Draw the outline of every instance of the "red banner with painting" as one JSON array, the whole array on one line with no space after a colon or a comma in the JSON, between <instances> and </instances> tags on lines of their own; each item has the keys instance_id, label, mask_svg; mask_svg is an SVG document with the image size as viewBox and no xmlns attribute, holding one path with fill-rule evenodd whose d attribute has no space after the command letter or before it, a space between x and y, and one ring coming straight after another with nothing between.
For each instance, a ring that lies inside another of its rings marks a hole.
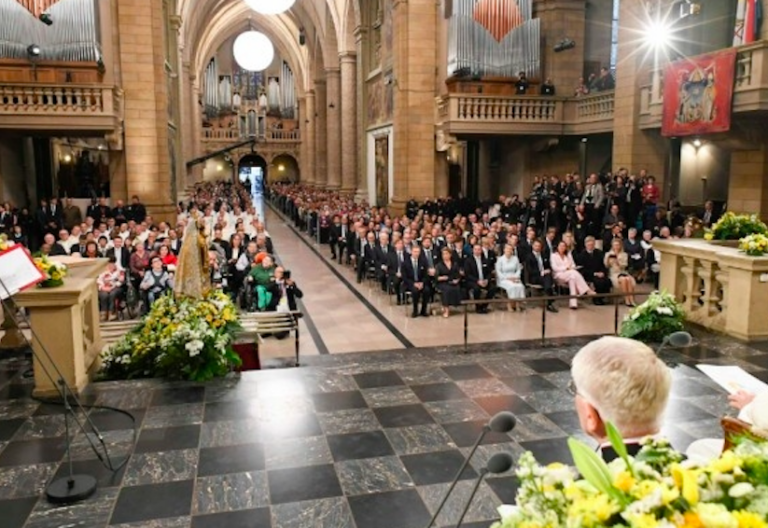
<instances>
[{"instance_id":1,"label":"red banner with painting","mask_svg":"<svg viewBox=\"0 0 768 528\"><path fill-rule=\"evenodd\" d=\"M729 131L731 124L732 105L736 60L736 49L727 49L719 52L688 58L670 64L666 67L664 78L662 136L682 136L701 135Z\"/></svg>"}]
</instances>

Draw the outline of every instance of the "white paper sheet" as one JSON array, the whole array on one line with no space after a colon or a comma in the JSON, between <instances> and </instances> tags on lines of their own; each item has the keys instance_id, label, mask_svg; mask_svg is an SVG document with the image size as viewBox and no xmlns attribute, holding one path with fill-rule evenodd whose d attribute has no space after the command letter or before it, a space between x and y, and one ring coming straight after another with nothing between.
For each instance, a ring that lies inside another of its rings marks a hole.
<instances>
[{"instance_id":1,"label":"white paper sheet","mask_svg":"<svg viewBox=\"0 0 768 528\"><path fill-rule=\"evenodd\" d=\"M701 364L696 367L731 394L733 394L741 390L756 394L764 392L768 392L768 385L753 376L741 368L736 366L731 366L709 365Z\"/></svg>"},{"instance_id":2,"label":"white paper sheet","mask_svg":"<svg viewBox=\"0 0 768 528\"><path fill-rule=\"evenodd\" d=\"M0 285L0 299L5 299L25 289L33 286L39 282L44 278L39 270L34 263L21 246L17 246L9 250L0 254Z\"/></svg>"}]
</instances>

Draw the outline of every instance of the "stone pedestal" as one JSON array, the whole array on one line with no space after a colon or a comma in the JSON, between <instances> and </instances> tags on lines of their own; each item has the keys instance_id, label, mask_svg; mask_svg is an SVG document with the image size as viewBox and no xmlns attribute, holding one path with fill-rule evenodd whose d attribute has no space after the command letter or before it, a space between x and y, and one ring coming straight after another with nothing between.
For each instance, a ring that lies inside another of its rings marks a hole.
<instances>
[{"instance_id":1,"label":"stone pedestal","mask_svg":"<svg viewBox=\"0 0 768 528\"><path fill-rule=\"evenodd\" d=\"M53 366L60 372L69 388L78 394L88 385L90 374L98 368L97 360L102 348L99 323L98 300L96 277L106 266L106 259L86 260L79 259L79 263L69 260L70 273L61 287L48 289L36 288L17 294L14 299L19 306L27 309L32 329L36 336L33 340L35 389L33 395L40 397L58 396L59 392L57 388L58 376Z\"/></svg>"}]
</instances>

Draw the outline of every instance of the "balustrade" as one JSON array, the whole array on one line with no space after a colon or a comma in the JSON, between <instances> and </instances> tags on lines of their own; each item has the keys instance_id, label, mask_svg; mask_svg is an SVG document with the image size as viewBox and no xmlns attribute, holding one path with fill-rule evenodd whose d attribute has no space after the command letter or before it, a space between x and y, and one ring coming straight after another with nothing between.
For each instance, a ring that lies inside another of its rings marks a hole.
<instances>
[{"instance_id":1,"label":"balustrade","mask_svg":"<svg viewBox=\"0 0 768 528\"><path fill-rule=\"evenodd\" d=\"M113 102L113 87L88 86L25 84L0 84L0 114L57 114L100 115L113 113L115 109Z\"/></svg>"},{"instance_id":2,"label":"balustrade","mask_svg":"<svg viewBox=\"0 0 768 528\"><path fill-rule=\"evenodd\" d=\"M203 129L201 138L205 141L240 141L248 138L249 136L242 134L237 128L212 128L208 127ZM278 143L283 142L292 143L299 142L301 138L300 130L296 129L292 130L273 129L265 131L264 135L254 138L260 141L273 142Z\"/></svg>"},{"instance_id":3,"label":"balustrade","mask_svg":"<svg viewBox=\"0 0 768 528\"><path fill-rule=\"evenodd\" d=\"M708 242L701 240L654 241L654 248L661 252L660 268L661 266L660 287L673 294L682 304L688 320L712 330L725 333L746 340L763 339L768 337L768 319L764 314L764 304L768 294L768 258L755 258L747 256L729 243Z\"/></svg>"},{"instance_id":4,"label":"balustrade","mask_svg":"<svg viewBox=\"0 0 768 528\"><path fill-rule=\"evenodd\" d=\"M608 92L604 92L582 96L576 99L577 118L579 121L594 120L613 119L614 113L614 107L615 95L613 91Z\"/></svg>"}]
</instances>

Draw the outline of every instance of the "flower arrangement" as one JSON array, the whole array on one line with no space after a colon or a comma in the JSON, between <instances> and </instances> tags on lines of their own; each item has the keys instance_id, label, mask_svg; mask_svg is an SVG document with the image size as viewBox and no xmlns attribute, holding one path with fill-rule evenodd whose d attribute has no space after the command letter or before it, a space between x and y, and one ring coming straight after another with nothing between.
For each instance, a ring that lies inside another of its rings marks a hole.
<instances>
[{"instance_id":1,"label":"flower arrangement","mask_svg":"<svg viewBox=\"0 0 768 528\"><path fill-rule=\"evenodd\" d=\"M745 441L706 466L699 466L687 461L664 441L647 439L636 457L628 457L626 447L615 429L608 425L611 443L620 457L607 465L589 446L573 439L569 439L569 446L581 478L569 467L562 464L538 465L530 452L521 456L517 473L520 483L515 506L500 506L501 520L491 528L586 528L609 527L638 528L768 528L768 444L757 444Z\"/></svg>"},{"instance_id":2,"label":"flower arrangement","mask_svg":"<svg viewBox=\"0 0 768 528\"><path fill-rule=\"evenodd\" d=\"M63 285L63 278L68 274L68 267L63 263L52 261L47 256L41 255L34 258L33 260L38 269L45 275L46 279L40 283L40 287L47 288L59 287Z\"/></svg>"},{"instance_id":3,"label":"flower arrangement","mask_svg":"<svg viewBox=\"0 0 768 528\"><path fill-rule=\"evenodd\" d=\"M645 341L660 341L666 336L674 332L683 330L685 315L682 307L672 295L664 291L660 292L656 291L652 293L646 301L629 312L623 320L620 331L620 336Z\"/></svg>"},{"instance_id":4,"label":"flower arrangement","mask_svg":"<svg viewBox=\"0 0 768 528\"><path fill-rule=\"evenodd\" d=\"M754 234L760 234L764 235L768 234L768 226L764 223L755 215L738 215L729 211L724 214L705 234L705 240L739 240L744 237Z\"/></svg>"},{"instance_id":5,"label":"flower arrangement","mask_svg":"<svg viewBox=\"0 0 768 528\"><path fill-rule=\"evenodd\" d=\"M171 293L161 297L154 302L149 312L142 320L140 325L102 353L102 377L108 379L130 379L146 377L159 377L197 381L204 381L227 374L231 368L239 366L241 361L232 346L236 331L240 329L237 310L230 297L219 291L213 291L200 301L187 298L175 298Z\"/></svg>"},{"instance_id":6,"label":"flower arrangement","mask_svg":"<svg viewBox=\"0 0 768 528\"><path fill-rule=\"evenodd\" d=\"M7 235L3 234L0 234L0 252L8 250L14 247L14 242L8 240Z\"/></svg>"},{"instance_id":7,"label":"flower arrangement","mask_svg":"<svg viewBox=\"0 0 768 528\"><path fill-rule=\"evenodd\" d=\"M765 255L768 251L768 236L761 234L752 234L739 240L739 250L750 256L757 257Z\"/></svg>"}]
</instances>

